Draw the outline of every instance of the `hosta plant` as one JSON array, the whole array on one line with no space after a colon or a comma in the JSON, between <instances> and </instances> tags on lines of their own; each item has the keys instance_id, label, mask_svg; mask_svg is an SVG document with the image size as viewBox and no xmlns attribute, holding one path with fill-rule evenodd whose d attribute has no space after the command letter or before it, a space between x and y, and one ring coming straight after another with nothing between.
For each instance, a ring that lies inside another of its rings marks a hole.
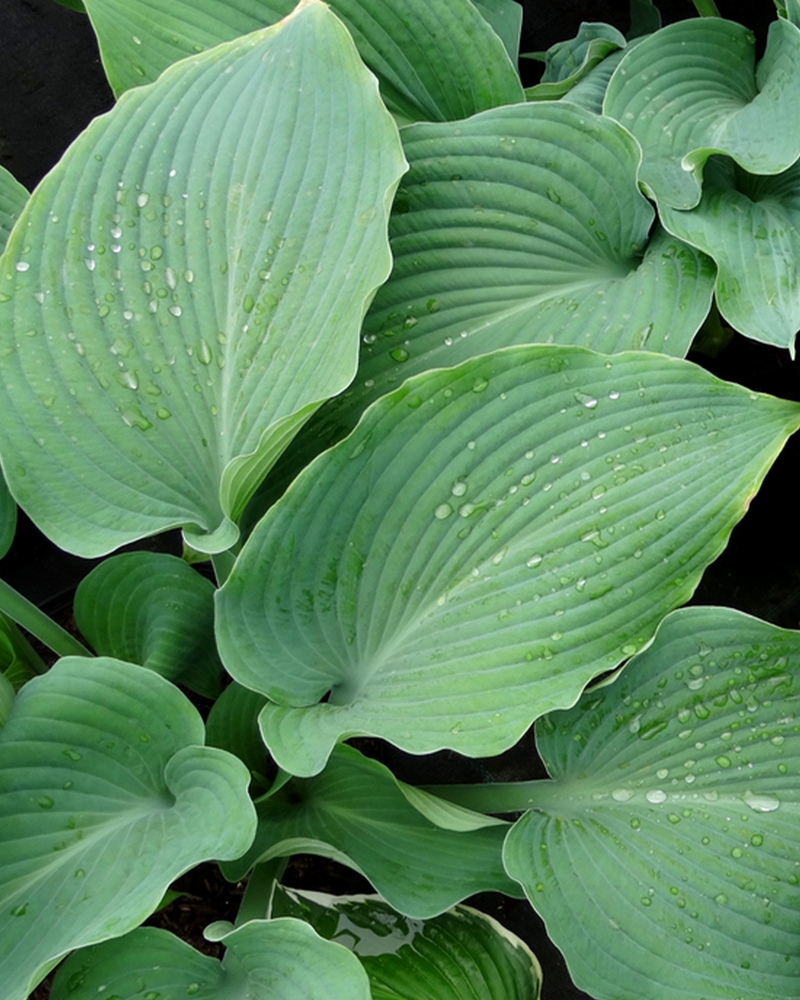
<instances>
[{"instance_id":1,"label":"hosta plant","mask_svg":"<svg viewBox=\"0 0 800 1000\"><path fill-rule=\"evenodd\" d=\"M71 0L90 17L117 104L86 128L32 194L0 173L1 550L12 545L17 505L64 551L103 559L75 593L76 639L3 584L0 593L0 972L7 1000L24 1000L56 965L53 1000L198 997L536 1000L544 977L529 946L464 900L488 889L531 901L581 989L599 1000L792 1000L800 990L800 724L800 634L721 607L682 608L725 543L788 437L800 426L800 406L716 378L685 358L694 338L723 328L793 351L800 313L795 212L800 190L800 6L779 8L759 62L748 29L713 15L661 26L653 4L633 3L631 31L592 23L548 53L542 83L524 90L517 68L521 7L504 0L253 0ZM205 927L223 958L208 957L164 929L143 926L180 874L211 860L245 889L237 918ZM395 760L447 750L478 760L512 749L532 726L548 778L474 784L404 783L375 751L390 745ZM280 886L286 859L304 852L343 862L370 882L376 894L335 898ZM175 528L182 532L184 556L117 548ZM51 667L34 651L20 624L57 654Z\"/></svg>"}]
</instances>

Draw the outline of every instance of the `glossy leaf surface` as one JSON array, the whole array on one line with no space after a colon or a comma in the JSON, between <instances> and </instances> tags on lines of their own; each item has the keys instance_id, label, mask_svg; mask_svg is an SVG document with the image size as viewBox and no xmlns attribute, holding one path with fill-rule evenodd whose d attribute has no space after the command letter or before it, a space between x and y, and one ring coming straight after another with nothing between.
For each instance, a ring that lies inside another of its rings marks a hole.
<instances>
[{"instance_id":1,"label":"glossy leaf surface","mask_svg":"<svg viewBox=\"0 0 800 1000\"><path fill-rule=\"evenodd\" d=\"M571 711L548 716L537 727L537 746L554 781L532 783L530 799L533 806L510 832L505 849L506 868L524 884L532 904L546 920L550 936L564 953L576 984L602 1000L759 1000L797 997L800 984L800 850L797 837L800 797L796 778L800 757L800 633L783 630L731 610L692 607L675 613L662 623L653 645L631 661L615 684L586 693Z\"/></svg>"},{"instance_id":2,"label":"glossy leaf surface","mask_svg":"<svg viewBox=\"0 0 800 1000\"><path fill-rule=\"evenodd\" d=\"M213 632L213 584L179 558L162 553L130 552L105 560L81 581L75 596L74 613L79 630L98 654L140 664L207 697L215 698L221 692L223 671L216 649Z\"/></svg>"},{"instance_id":3,"label":"glossy leaf surface","mask_svg":"<svg viewBox=\"0 0 800 1000\"><path fill-rule=\"evenodd\" d=\"M795 334L800 327L800 281L796 266L800 251L800 166L796 164L784 173L772 176L757 176L747 173L728 158L714 156L706 165L702 199L692 211L661 210L662 220L669 230L713 257L719 270L716 285L716 301L720 312L731 326L753 339L794 351Z\"/></svg>"},{"instance_id":4,"label":"glossy leaf surface","mask_svg":"<svg viewBox=\"0 0 800 1000\"><path fill-rule=\"evenodd\" d=\"M472 756L494 755L514 744L537 715L572 704L587 681L632 654L648 641L661 617L690 597L704 567L717 556L786 437L800 422L800 408L716 380L689 363L643 352L606 357L582 349L535 346L508 349L410 380L369 409L353 434L313 463L259 522L217 598L217 639L224 665L238 682L272 699L261 713L261 733L280 766L298 775L320 771L333 744L341 735L376 734L415 754L449 747Z\"/></svg>"},{"instance_id":5,"label":"glossy leaf surface","mask_svg":"<svg viewBox=\"0 0 800 1000\"><path fill-rule=\"evenodd\" d=\"M8 415L0 432L0 450L11 490L33 519L58 545L83 556L103 554L130 540L181 524L195 549L222 551L237 540L235 521L250 493L317 404L345 386L355 373L359 328L367 302L390 269L385 217L397 179L405 167L396 130L344 27L321 3L309 0L289 19L171 67L155 84L132 91L80 136L30 200L0 267L0 347Z\"/></svg>"},{"instance_id":6,"label":"glossy leaf surface","mask_svg":"<svg viewBox=\"0 0 800 1000\"><path fill-rule=\"evenodd\" d=\"M346 746L336 747L323 773L311 779L294 779L279 791L258 803L259 826L255 841L245 856L222 866L227 878L238 881L256 862L306 851L344 861L364 874L392 907L403 913L420 918L436 915L473 893L492 890L518 896L518 886L506 876L499 856L507 827L504 823L460 833L437 826L412 806L388 768Z\"/></svg>"},{"instance_id":7,"label":"glossy leaf surface","mask_svg":"<svg viewBox=\"0 0 800 1000\"><path fill-rule=\"evenodd\" d=\"M380 0L335 0L329 5L350 31L363 59L378 79L387 108L403 121L445 120L465 117L484 108L525 99L516 70L501 40L470 0L396 0L390 4ZM115 93L155 80L167 66L185 57L269 25L290 14L295 0L170 0L87 0L87 7L99 39L106 71ZM496 0L489 5L505 15Z\"/></svg>"},{"instance_id":8,"label":"glossy leaf surface","mask_svg":"<svg viewBox=\"0 0 800 1000\"><path fill-rule=\"evenodd\" d=\"M726 153L750 172L769 175L786 170L800 155L800 105L795 98L800 81L800 29L782 18L771 25L765 56L755 68L755 39L745 26L719 18L704 17L672 24L651 35L626 54L610 80L603 111L620 122L640 141L644 156L639 178L661 205L687 210L700 201L703 166L711 153Z\"/></svg>"},{"instance_id":9,"label":"glossy leaf surface","mask_svg":"<svg viewBox=\"0 0 800 1000\"><path fill-rule=\"evenodd\" d=\"M537 960L525 944L491 917L465 906L459 906L430 920L420 921L403 917L377 897L332 897L279 887L273 905L273 915L289 915L308 921L323 937L332 938L349 947L358 955L369 977L373 1000L506 1000L539 1000L541 985L541 969Z\"/></svg>"},{"instance_id":10,"label":"glossy leaf surface","mask_svg":"<svg viewBox=\"0 0 800 1000\"><path fill-rule=\"evenodd\" d=\"M17 696L0 738L0 972L7 1000L23 1000L56 959L76 947L118 936L136 926L157 906L171 880L203 860L238 857L251 842L255 825L254 809L247 794L248 774L241 762L223 751L203 746L203 724L197 711L176 688L147 669L107 658L88 659L64 658L45 675L28 683Z\"/></svg>"},{"instance_id":11,"label":"glossy leaf surface","mask_svg":"<svg viewBox=\"0 0 800 1000\"><path fill-rule=\"evenodd\" d=\"M342 946L321 939L306 923L287 918L267 921L252 921L221 937L227 950L221 962L204 955L167 932L156 928L141 928L121 939L74 953L58 972L51 1000L94 1000L102 994L121 1000L190 997L194 1000L370 1000L367 978L358 960Z\"/></svg>"}]
</instances>

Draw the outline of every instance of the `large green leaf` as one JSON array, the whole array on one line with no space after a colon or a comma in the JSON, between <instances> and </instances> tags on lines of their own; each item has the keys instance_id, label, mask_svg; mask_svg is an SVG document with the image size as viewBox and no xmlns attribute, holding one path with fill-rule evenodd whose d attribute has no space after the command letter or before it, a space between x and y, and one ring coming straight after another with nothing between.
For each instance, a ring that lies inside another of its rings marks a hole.
<instances>
[{"instance_id":1,"label":"large green leaf","mask_svg":"<svg viewBox=\"0 0 800 1000\"><path fill-rule=\"evenodd\" d=\"M0 558L6 554L12 545L15 536L17 523L17 506L9 491L4 477L0 471Z\"/></svg>"},{"instance_id":2,"label":"large green leaf","mask_svg":"<svg viewBox=\"0 0 800 1000\"><path fill-rule=\"evenodd\" d=\"M193 1000L370 1000L368 979L358 960L341 945L322 940L305 922L284 918L267 921L251 921L221 937L227 951L221 962L205 956L164 930L144 927L118 940L76 952L64 964L53 983L52 1000L98 1000L98 996L116 1000L164 1000L189 997Z\"/></svg>"},{"instance_id":3,"label":"large green leaf","mask_svg":"<svg viewBox=\"0 0 800 1000\"><path fill-rule=\"evenodd\" d=\"M435 824L411 804L401 786L387 768L346 746L336 747L323 773L309 779L294 779L258 805L259 826L255 841L245 856L222 866L227 878L239 881L255 863L300 852L321 854L350 864L364 874L392 907L418 919L436 915L476 892L492 890L518 896L518 887L503 871L500 852L508 826L483 816L473 818L472 828L461 832Z\"/></svg>"},{"instance_id":4,"label":"large green leaf","mask_svg":"<svg viewBox=\"0 0 800 1000\"><path fill-rule=\"evenodd\" d=\"M29 197L28 191L18 182L8 170L0 166L0 253L2 253L14 224L21 213Z\"/></svg>"},{"instance_id":5,"label":"large green leaf","mask_svg":"<svg viewBox=\"0 0 800 1000\"><path fill-rule=\"evenodd\" d=\"M358 955L369 977L373 1000L539 1000L541 985L541 969L536 958L523 942L489 916L462 905L427 921L412 920L399 915L377 897L331 897L278 887L273 905L273 915L293 916L308 921L322 936L342 942Z\"/></svg>"},{"instance_id":6,"label":"large green leaf","mask_svg":"<svg viewBox=\"0 0 800 1000\"><path fill-rule=\"evenodd\" d=\"M731 326L755 340L794 350L795 335L800 326L800 278L797 265L800 254L800 166L796 164L784 173L767 177L748 174L730 158L714 156L706 164L702 199L691 212L661 208L662 221L670 231L712 256L719 270L716 286L716 300L721 314Z\"/></svg>"},{"instance_id":7,"label":"large green leaf","mask_svg":"<svg viewBox=\"0 0 800 1000\"><path fill-rule=\"evenodd\" d=\"M731 610L693 607L676 613L662 623L654 644L631 662L612 686L587 691L574 709L541 720L536 741L553 780L529 785L531 809L509 833L505 851L507 868L522 884L566 959L576 984L602 1000L792 1000L800 994L800 815L798 711L800 707L800 633L782 630Z\"/></svg>"},{"instance_id":8,"label":"large green leaf","mask_svg":"<svg viewBox=\"0 0 800 1000\"><path fill-rule=\"evenodd\" d=\"M211 698L221 693L223 669L216 651L213 632L213 585L181 559L163 553L129 552L105 560L81 581L75 596L74 611L79 630L97 653L145 666L172 681L183 683L192 690Z\"/></svg>"},{"instance_id":9,"label":"large green leaf","mask_svg":"<svg viewBox=\"0 0 800 1000\"><path fill-rule=\"evenodd\" d=\"M12 493L41 528L63 548L85 556L103 554L127 541L176 525L187 526L193 547L218 552L236 542L235 521L246 499L297 429L322 400L345 387L355 374L360 324L369 298L390 269L385 219L397 179L405 166L395 128L345 29L321 2L305 0L295 15L278 24L173 66L153 85L132 91L81 136L32 197L0 265L0 345L6 408L0 431L0 453Z\"/></svg>"},{"instance_id":10,"label":"large green leaf","mask_svg":"<svg viewBox=\"0 0 800 1000\"><path fill-rule=\"evenodd\" d=\"M517 72L502 41L470 0L333 0L330 6L348 28L364 61L377 76L387 107L402 121L459 119L488 107L525 99ZM155 79L170 64L194 53L270 24L289 14L296 0L155 0L85 0L98 40L111 87L117 93ZM496 0L489 6L503 14Z\"/></svg>"},{"instance_id":11,"label":"large green leaf","mask_svg":"<svg viewBox=\"0 0 800 1000\"><path fill-rule=\"evenodd\" d=\"M700 18L671 24L643 40L622 59L607 88L603 112L618 120L640 141L644 155L639 179L661 204L688 210L700 201L703 166L711 153L726 153L751 173L772 174L786 170L800 155L800 103L796 98L800 80L800 29L783 18L771 24L765 56L754 69L755 39L741 24L718 18Z\"/></svg>"},{"instance_id":12,"label":"large green leaf","mask_svg":"<svg viewBox=\"0 0 800 1000\"><path fill-rule=\"evenodd\" d=\"M516 66L519 56L520 41L523 19L523 7L514 0L471 0L477 9L502 40L512 64Z\"/></svg>"},{"instance_id":13,"label":"large green leaf","mask_svg":"<svg viewBox=\"0 0 800 1000\"><path fill-rule=\"evenodd\" d=\"M367 410L353 435L315 460L259 522L217 598L217 638L224 665L238 682L271 698L259 717L265 741L281 766L299 775L318 772L339 736L377 734L416 754L448 747L473 756L496 754L514 744L537 715L573 704L586 682L644 646L662 617L690 596L704 567L718 555L787 435L800 425L800 407L718 381L687 362L639 351L608 358L580 348L535 346L510 348L410 380Z\"/></svg>"},{"instance_id":14,"label":"large green leaf","mask_svg":"<svg viewBox=\"0 0 800 1000\"><path fill-rule=\"evenodd\" d=\"M169 883L188 868L211 858L235 858L248 848L255 830L255 813L247 793L248 772L239 760L220 750L203 746L203 724L197 711L175 687L148 669L110 659L63 658L49 673L28 683L18 695L0 737L0 973L7 1000L23 1000L52 964L71 949L121 935L142 921L158 904Z\"/></svg>"},{"instance_id":15,"label":"large green leaf","mask_svg":"<svg viewBox=\"0 0 800 1000\"><path fill-rule=\"evenodd\" d=\"M608 353L643 348L684 356L711 305L715 272L712 260L653 225L654 211L637 187L640 148L618 124L564 102L493 109L460 123L416 125L403 130L404 148L411 166L398 191L389 228L394 265L390 280L378 291L364 322L359 376L344 394L323 407L298 438L275 477L279 481L300 470L314 455L352 429L365 406L409 377L434 367L450 366L499 347L532 342L578 344Z\"/></svg>"}]
</instances>

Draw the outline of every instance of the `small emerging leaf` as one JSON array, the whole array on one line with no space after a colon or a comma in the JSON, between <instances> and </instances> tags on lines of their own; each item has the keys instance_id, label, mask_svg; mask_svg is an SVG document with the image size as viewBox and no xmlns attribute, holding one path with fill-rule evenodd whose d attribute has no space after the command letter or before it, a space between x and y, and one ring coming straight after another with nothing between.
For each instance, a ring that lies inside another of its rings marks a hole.
<instances>
[{"instance_id":1,"label":"small emerging leaf","mask_svg":"<svg viewBox=\"0 0 800 1000\"><path fill-rule=\"evenodd\" d=\"M79 630L98 654L140 664L207 697L215 698L222 689L222 668L216 649L213 632L213 585L181 559L162 553L130 552L105 560L81 581L75 596L74 613Z\"/></svg>"},{"instance_id":2,"label":"small emerging leaf","mask_svg":"<svg viewBox=\"0 0 800 1000\"><path fill-rule=\"evenodd\" d=\"M560 42L550 48L545 56L545 69L539 84L526 89L527 100L559 100L576 84L585 77L611 53L625 47L626 39L616 28L603 22L580 24L578 35L574 39Z\"/></svg>"}]
</instances>

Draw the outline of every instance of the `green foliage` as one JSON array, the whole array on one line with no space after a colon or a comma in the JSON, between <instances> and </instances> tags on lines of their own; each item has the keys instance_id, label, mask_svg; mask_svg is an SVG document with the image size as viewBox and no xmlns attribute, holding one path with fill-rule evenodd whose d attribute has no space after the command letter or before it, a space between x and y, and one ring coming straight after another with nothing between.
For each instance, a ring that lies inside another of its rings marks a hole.
<instances>
[{"instance_id":1,"label":"green foliage","mask_svg":"<svg viewBox=\"0 0 800 1000\"><path fill-rule=\"evenodd\" d=\"M0 171L0 464L0 555L12 545L18 504L55 543L78 556L106 556L127 542L179 527L187 558L138 551L110 556L85 577L74 600L77 624L96 656L2 583L0 637L0 974L8 1000L22 1000L57 963L53 1000L179 996L267 1000L538 1000L543 975L521 941L461 901L485 889L528 898L566 958L575 982L600 1000L790 1000L800 993L797 700L800 635L721 608L679 609L726 543L785 441L800 425L800 406L720 381L684 359L698 330L720 325L792 352L800 317L797 231L800 83L799 4L785 4L756 67L753 38L743 26L708 15L663 27L653 4L633 2L629 38L609 24L590 24L549 51L543 83L525 92L516 69L522 11L507 0L266 0L84 0L118 104L78 137L33 195ZM143 923L181 873L209 860L248 887L235 925L219 920L204 932L226 950L220 962ZM449 749L480 758L512 748L534 721L545 780L413 788L367 754L381 738L395 757ZM283 859L301 851L335 859L367 877L382 897L333 899L275 888ZM11 619L42 638L61 658L48 670ZM217 588L192 565L211 554Z\"/></svg>"}]
</instances>

